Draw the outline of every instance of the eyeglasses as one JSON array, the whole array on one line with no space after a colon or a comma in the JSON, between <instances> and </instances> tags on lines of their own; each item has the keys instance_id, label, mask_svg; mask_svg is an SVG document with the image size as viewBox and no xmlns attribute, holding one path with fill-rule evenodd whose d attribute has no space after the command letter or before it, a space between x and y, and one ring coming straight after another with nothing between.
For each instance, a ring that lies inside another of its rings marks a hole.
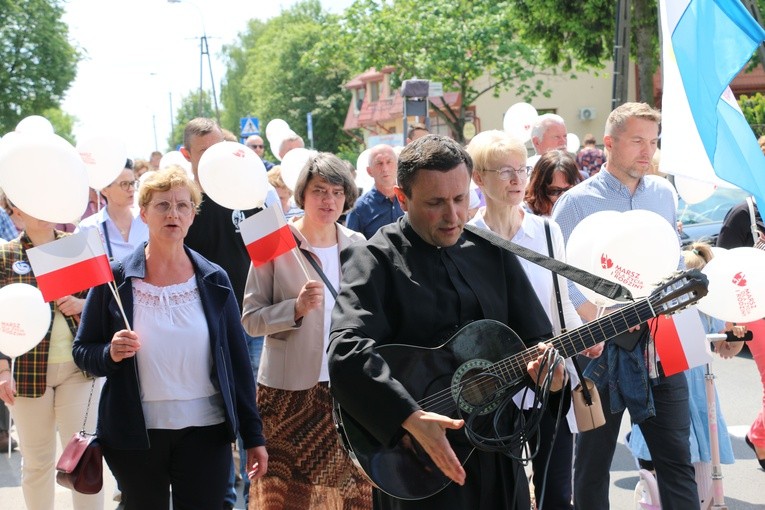
<instances>
[{"instance_id":1,"label":"eyeglasses","mask_svg":"<svg viewBox=\"0 0 765 510\"><path fill-rule=\"evenodd\" d=\"M498 174L498 178L503 181L509 181L514 174L518 179L523 179L527 178L531 170L531 166L524 166L517 169L510 167L503 167L499 169L489 169L486 171L494 172Z\"/></svg>"},{"instance_id":2,"label":"eyeglasses","mask_svg":"<svg viewBox=\"0 0 765 510\"><path fill-rule=\"evenodd\" d=\"M574 186L571 186L563 188L555 187L549 187L546 194L551 197L557 197L561 195L573 187Z\"/></svg>"},{"instance_id":3,"label":"eyeglasses","mask_svg":"<svg viewBox=\"0 0 765 510\"><path fill-rule=\"evenodd\" d=\"M249 144L248 147L254 149L263 149L265 145L261 144Z\"/></svg>"},{"instance_id":4,"label":"eyeglasses","mask_svg":"<svg viewBox=\"0 0 765 510\"><path fill-rule=\"evenodd\" d=\"M329 196L335 199L339 200L345 198L345 194L344 190L331 190L324 188L317 187L310 190L310 193L315 197L321 200Z\"/></svg>"},{"instance_id":5,"label":"eyeglasses","mask_svg":"<svg viewBox=\"0 0 765 510\"><path fill-rule=\"evenodd\" d=\"M189 216L194 212L195 208L194 202L181 200L175 203L174 208L179 216ZM168 214L173 207L173 203L166 201L159 201L157 202L150 202L150 203L155 211L160 214Z\"/></svg>"},{"instance_id":6,"label":"eyeglasses","mask_svg":"<svg viewBox=\"0 0 765 510\"><path fill-rule=\"evenodd\" d=\"M132 180L134 181L121 181L117 183L116 183L123 191L127 191L132 187L136 189L138 189L140 182L141 181L136 180Z\"/></svg>"}]
</instances>

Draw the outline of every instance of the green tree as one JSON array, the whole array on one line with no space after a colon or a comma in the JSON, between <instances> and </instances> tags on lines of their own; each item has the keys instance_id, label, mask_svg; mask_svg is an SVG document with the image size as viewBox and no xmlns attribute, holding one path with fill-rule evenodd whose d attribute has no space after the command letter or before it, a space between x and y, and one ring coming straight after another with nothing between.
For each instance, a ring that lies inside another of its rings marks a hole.
<instances>
[{"instance_id":1,"label":"green tree","mask_svg":"<svg viewBox=\"0 0 765 510\"><path fill-rule=\"evenodd\" d=\"M240 46L226 48L229 66L221 95L226 109L226 123L238 129L238 116L248 113L259 117L263 132L269 120L279 118L285 120L295 132L306 138L306 114L311 111L313 118L314 145L317 150L334 152L350 138L341 130L351 95L341 87L350 72L341 60L323 61L325 55L313 51L319 42L335 36L338 17L323 12L319 0L305 0L264 23L251 22L246 33L240 35Z\"/></svg>"},{"instance_id":2,"label":"green tree","mask_svg":"<svg viewBox=\"0 0 765 510\"><path fill-rule=\"evenodd\" d=\"M32 114L42 114L46 109L58 107L76 75L76 67L79 55L74 46L69 42L67 25L61 20L63 13L62 1L57 0L0 0L0 132L11 131L21 119Z\"/></svg>"},{"instance_id":3,"label":"green tree","mask_svg":"<svg viewBox=\"0 0 765 510\"><path fill-rule=\"evenodd\" d=\"M519 40L508 1L478 2L467 0L433 0L426 2L418 0L357 0L346 12L338 45L353 49L358 55L359 69L393 66L396 80L394 86L404 79L415 77L424 78L443 83L444 90L460 92L462 101L458 111L441 110L431 103L432 108L451 126L455 136L461 140L467 106L471 105L482 95L490 92L497 96L500 91L514 89L528 99L543 90L541 76L545 73L538 65L538 51Z\"/></svg>"},{"instance_id":4,"label":"green tree","mask_svg":"<svg viewBox=\"0 0 765 510\"><path fill-rule=\"evenodd\" d=\"M239 119L243 116L253 114L252 103L243 86L250 62L248 56L257 50L256 44L266 25L262 21L253 19L249 21L247 29L238 34L238 40L233 44L223 46L222 55L227 68L222 82L220 98L223 109L221 113L221 125L237 134L239 129Z\"/></svg>"},{"instance_id":5,"label":"green tree","mask_svg":"<svg viewBox=\"0 0 765 510\"><path fill-rule=\"evenodd\" d=\"M584 0L579 2L554 0L511 0L513 17L523 40L540 48L545 62L550 65L561 66L564 70L573 69L582 70L595 68L602 69L606 61L613 58L615 26L616 4L615 0ZM631 14L630 52L637 65L639 77L648 77L639 81L638 100L654 104L652 77L659 63L658 24L658 9L656 0L630 0Z\"/></svg>"},{"instance_id":6,"label":"green tree","mask_svg":"<svg viewBox=\"0 0 765 510\"><path fill-rule=\"evenodd\" d=\"M55 133L69 141L72 145L76 145L76 139L73 133L74 124L76 123L77 118L61 110L61 109L57 107L55 108L49 108L43 111L41 115L50 121L53 126Z\"/></svg>"},{"instance_id":7,"label":"green tree","mask_svg":"<svg viewBox=\"0 0 765 510\"><path fill-rule=\"evenodd\" d=\"M174 148L183 143L183 134L187 123L191 120L200 116L199 112L200 98L200 91L198 89L191 91L182 99L181 105L176 114L173 130L167 141L169 147ZM202 111L202 117L215 118L215 112L212 97L206 90L201 91Z\"/></svg>"},{"instance_id":8,"label":"green tree","mask_svg":"<svg viewBox=\"0 0 765 510\"><path fill-rule=\"evenodd\" d=\"M752 96L741 95L738 102L745 117L757 137L765 135L765 97L759 92Z\"/></svg>"}]
</instances>

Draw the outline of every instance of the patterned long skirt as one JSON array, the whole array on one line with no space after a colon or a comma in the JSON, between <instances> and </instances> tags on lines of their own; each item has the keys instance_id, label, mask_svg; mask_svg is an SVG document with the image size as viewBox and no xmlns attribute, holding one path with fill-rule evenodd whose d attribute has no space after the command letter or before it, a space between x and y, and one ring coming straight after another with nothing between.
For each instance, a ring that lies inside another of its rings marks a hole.
<instances>
[{"instance_id":1,"label":"patterned long skirt","mask_svg":"<svg viewBox=\"0 0 765 510\"><path fill-rule=\"evenodd\" d=\"M310 389L303 391L290 391L257 385L257 402L263 421L269 457L267 474L251 485L250 494L251 508L259 510L370 510L372 506L371 486L354 465L342 448L332 420L332 401L327 383L320 383Z\"/></svg>"}]
</instances>

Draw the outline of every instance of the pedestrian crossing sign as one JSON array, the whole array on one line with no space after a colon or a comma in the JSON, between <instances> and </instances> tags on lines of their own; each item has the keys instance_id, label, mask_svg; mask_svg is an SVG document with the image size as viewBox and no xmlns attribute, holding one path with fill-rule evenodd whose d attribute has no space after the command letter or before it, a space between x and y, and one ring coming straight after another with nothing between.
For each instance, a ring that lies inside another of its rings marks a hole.
<instances>
[{"instance_id":1,"label":"pedestrian crossing sign","mask_svg":"<svg viewBox=\"0 0 765 510\"><path fill-rule=\"evenodd\" d=\"M254 117L248 117L240 118L240 131L241 137L245 138L252 135L260 135L259 124L259 119Z\"/></svg>"}]
</instances>

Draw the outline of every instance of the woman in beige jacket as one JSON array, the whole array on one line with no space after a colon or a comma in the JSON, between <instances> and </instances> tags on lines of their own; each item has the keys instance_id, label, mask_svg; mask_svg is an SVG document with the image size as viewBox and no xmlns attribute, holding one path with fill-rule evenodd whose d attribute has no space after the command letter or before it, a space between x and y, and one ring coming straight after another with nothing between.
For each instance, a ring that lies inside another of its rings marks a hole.
<instances>
[{"instance_id":1,"label":"woman in beige jacket","mask_svg":"<svg viewBox=\"0 0 765 510\"><path fill-rule=\"evenodd\" d=\"M334 296L340 281L340 251L351 243L363 241L365 237L338 224L339 216L354 204L358 191L345 163L330 153L321 153L309 159L295 186L295 201L306 213L290 222L290 226L302 253L285 255L250 270L245 291L242 322L249 335L266 337L259 369L257 399L269 445L269 472L250 487L250 499L258 510L306 509L371 509L371 489L342 450L332 420L326 354ZM311 257L334 289L331 289L307 257ZM307 281L298 257L311 275Z\"/></svg>"}]
</instances>

